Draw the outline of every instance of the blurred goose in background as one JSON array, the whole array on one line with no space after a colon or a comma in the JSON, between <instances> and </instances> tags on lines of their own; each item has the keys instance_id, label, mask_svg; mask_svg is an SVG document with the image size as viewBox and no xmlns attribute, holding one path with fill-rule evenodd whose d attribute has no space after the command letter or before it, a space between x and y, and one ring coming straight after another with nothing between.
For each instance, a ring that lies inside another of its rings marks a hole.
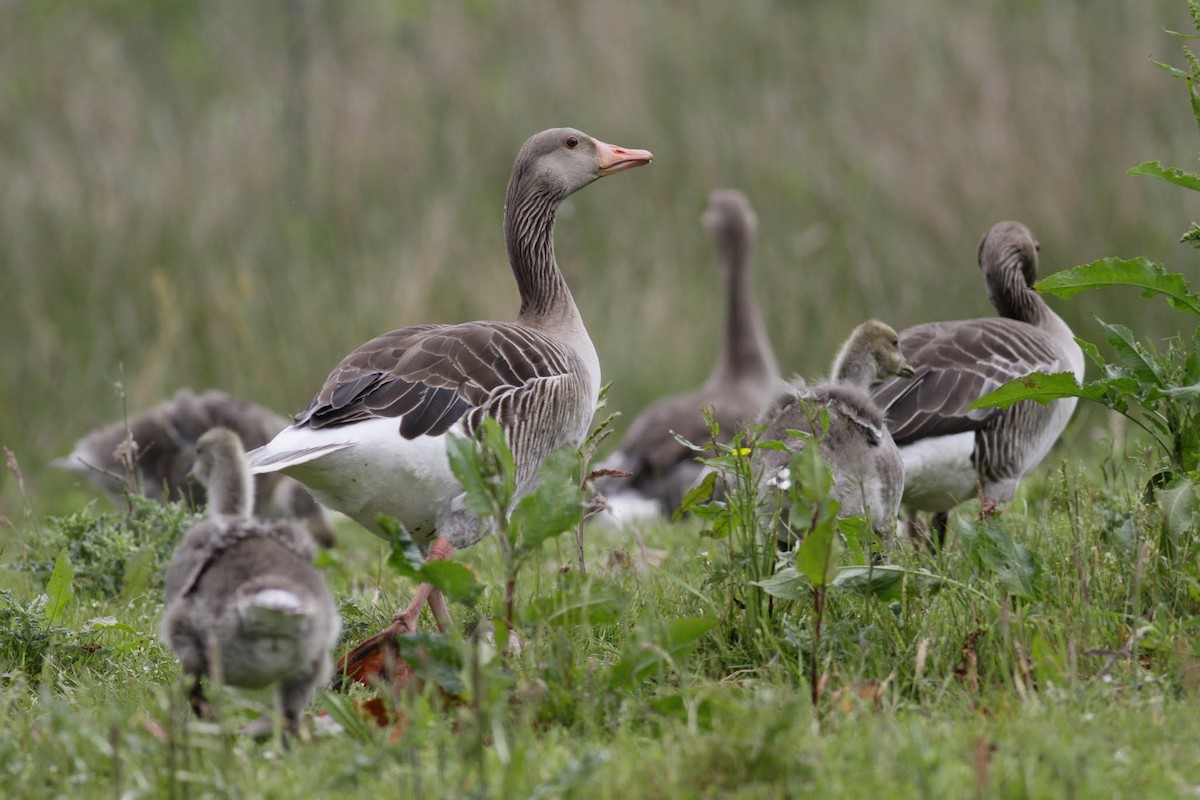
<instances>
[{"instance_id":1,"label":"blurred goose in background","mask_svg":"<svg viewBox=\"0 0 1200 800\"><path fill-rule=\"evenodd\" d=\"M873 402L868 392L872 385L899 376L910 379L915 373L901 352L896 331L882 322L870 320L859 325L840 349L833 365L830 382L810 387L801 382L788 388L763 417L764 429L758 441L781 441L793 447L803 444L788 431L800 431L817 435L820 454L829 463L834 479L833 489L841 516L860 516L868 519L885 544L891 540L895 532L900 501L905 482L904 467L899 450L886 427L882 410ZM789 481L789 452L755 447L754 459L762 473L766 485L786 489ZM827 413L827 428L822 436L819 422L823 412Z\"/></svg>"},{"instance_id":2,"label":"blurred goose in background","mask_svg":"<svg viewBox=\"0 0 1200 800\"><path fill-rule=\"evenodd\" d=\"M508 255L522 301L517 321L421 325L388 332L359 347L336 367L307 409L271 442L248 455L253 473L283 471L304 483L321 502L344 513L382 537L381 514L400 520L429 558L446 558L453 549L472 545L492 529L464 504L463 489L451 472L447 455L448 436L473 436L486 416L494 417L504 431L516 462L516 493L521 496L532 489L546 456L562 445L578 445L587 434L598 397L601 376L597 355L554 254L553 235L557 208L565 198L599 178L650 163L652 153L607 145L577 130L559 127L533 135L519 150L513 167L504 208L504 231ZM340 666L351 678L379 655L381 644L394 642L395 633L413 630L426 599L441 625L448 617L441 595L426 584L387 629L355 650Z\"/></svg>"},{"instance_id":3,"label":"blurred goose in background","mask_svg":"<svg viewBox=\"0 0 1200 800\"><path fill-rule=\"evenodd\" d=\"M1042 460L1067 424L1077 403L1074 398L1056 400L1045 406L1029 400L1003 410L993 408L970 410L966 407L982 395L1010 381L1036 371L1047 373L1072 372L1078 381L1083 379L1085 359L1070 329L1033 288L1037 275L1039 245L1030 230L1019 222L1006 221L995 224L981 240L978 257L991 302L1001 317L927 323L900 331L901 351L918 373L913 381L889 381L872 392L874 401L885 409L889 428L904 457L906 479L903 503L912 511L935 512L933 526L940 541L944 539L948 511L962 501L980 494L983 514L993 513L999 504L1013 499L1020 478Z\"/></svg>"},{"instance_id":4,"label":"blurred goose in background","mask_svg":"<svg viewBox=\"0 0 1200 800\"><path fill-rule=\"evenodd\" d=\"M206 676L238 687L259 688L277 684L286 729L297 734L302 711L318 685L328 680L331 670L330 652L339 639L340 619L331 594L320 572L311 564L316 550L309 533L295 522L251 519L254 486L244 461L244 451L238 435L228 428L213 428L197 442L194 475L209 491L209 518L190 529L175 552L166 574L164 596L166 607L160 637L177 652L185 680L191 681L190 698L194 709L203 716L209 715L200 680ZM259 737L269 734L272 727L267 717L242 730Z\"/></svg>"},{"instance_id":5,"label":"blurred goose in background","mask_svg":"<svg viewBox=\"0 0 1200 800\"><path fill-rule=\"evenodd\" d=\"M83 475L115 501L131 488L158 502L186 501L201 509L206 505L206 488L188 479L194 463L197 440L214 427L226 427L237 434L246 449L263 445L288 425L286 419L263 407L237 399L217 389L198 395L185 388L178 391L173 398L149 410L93 431L78 441L70 455L52 462L53 466ZM326 512L298 482L281 475L264 475L256 479L254 516L269 518L295 518L305 521L314 539L324 547L334 545L334 533Z\"/></svg>"},{"instance_id":6,"label":"blurred goose in background","mask_svg":"<svg viewBox=\"0 0 1200 800\"><path fill-rule=\"evenodd\" d=\"M596 481L596 490L606 496L608 509L617 521L661 513L669 516L704 471L696 452L681 445L675 435L702 446L711 438L700 409L708 407L719 426L719 440L726 443L748 422L766 411L782 380L751 286L750 257L757 221L747 197L737 190L725 189L712 192L700 221L712 237L718 253L724 285L725 317L723 344L716 364L705 383L694 391L661 399L643 410L632 423L617 452L601 466L630 473L629 478L603 478Z\"/></svg>"}]
</instances>

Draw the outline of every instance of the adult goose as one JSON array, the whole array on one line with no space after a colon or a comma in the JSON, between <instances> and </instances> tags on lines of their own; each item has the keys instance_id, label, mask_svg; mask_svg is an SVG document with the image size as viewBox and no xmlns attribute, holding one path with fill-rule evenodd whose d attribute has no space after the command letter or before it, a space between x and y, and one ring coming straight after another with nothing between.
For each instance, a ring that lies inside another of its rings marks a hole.
<instances>
[{"instance_id":1,"label":"adult goose","mask_svg":"<svg viewBox=\"0 0 1200 800\"><path fill-rule=\"evenodd\" d=\"M780 441L793 446L801 443L791 432L798 431L816 435L820 454L829 463L834 480L833 490L842 516L862 516L869 520L879 537L888 543L894 535L901 496L905 482L904 465L899 451L885 424L884 415L868 394L871 385L899 376L910 378L915 374L901 352L897 334L890 326L873 319L859 325L837 353L829 382L810 387L798 382L781 395L763 418L765 427L758 441ZM755 447L754 458L766 485L787 488L789 452ZM823 429L820 422L823 414L826 421Z\"/></svg>"},{"instance_id":2,"label":"adult goose","mask_svg":"<svg viewBox=\"0 0 1200 800\"><path fill-rule=\"evenodd\" d=\"M712 238L719 257L725 298L723 343L716 363L705 383L694 391L661 399L643 410L634 420L617 451L602 466L630 473L628 478L604 478L597 482L597 491L606 495L609 509L619 521L645 512L670 514L705 469L696 459L696 452L681 445L675 435L697 444L707 443L710 433L700 409L708 407L719 426L719 439L725 443L747 423L765 411L779 387L779 370L752 290L750 258L757 221L747 197L737 190L725 189L712 191L700 220Z\"/></svg>"},{"instance_id":3,"label":"adult goose","mask_svg":"<svg viewBox=\"0 0 1200 800\"><path fill-rule=\"evenodd\" d=\"M1022 223L1007 221L995 224L982 238L977 255L990 299L1000 317L928 323L900 331L901 350L918 374L913 381L889 381L872 392L875 402L885 409L889 428L904 457L906 476L903 502L910 510L935 512L933 525L939 539L944 538L948 511L961 501L980 494L983 514L993 513L999 504L1013 499L1020 478L1041 461L1066 425L1077 403L1074 398L1056 400L1045 406L1029 400L1006 409L967 409L975 399L1007 382L1034 372L1070 372L1082 381L1085 359L1068 326L1032 287L1037 277L1039 245L1030 230Z\"/></svg>"},{"instance_id":4,"label":"adult goose","mask_svg":"<svg viewBox=\"0 0 1200 800\"><path fill-rule=\"evenodd\" d=\"M256 689L276 684L287 730L298 733L301 713L317 685L327 680L331 671L330 652L339 639L340 619L332 596L320 572L312 564L316 547L305 528L285 520L256 520L249 516L253 503L253 483L246 468L241 440L231 429L217 427L206 432L197 443L194 474L208 489L209 518L190 528L175 552L166 574L164 596L167 605L160 636L177 653L185 680L191 681L190 700L197 713L206 716L210 713L203 691L201 679L218 666L220 679L231 685ZM268 734L273 726L266 717L242 730L257 737Z\"/></svg>"},{"instance_id":5,"label":"adult goose","mask_svg":"<svg viewBox=\"0 0 1200 800\"><path fill-rule=\"evenodd\" d=\"M516 321L421 325L392 331L365 343L336 366L307 409L271 442L248 455L253 472L283 471L306 484L319 501L346 514L382 537L381 514L400 520L429 558L446 557L452 549L471 546L491 529L463 504L463 489L451 473L447 456L447 437L473 435L485 417L494 417L505 433L516 462L516 492L529 492L546 457L558 447L583 441L598 398L600 371L597 355L554 254L553 233L557 206L568 196L599 178L651 162L651 152L613 147L571 128L556 128L533 135L518 152L508 186L504 214L505 242L522 303ZM348 671L374 654L398 632L413 630L426 598L439 619L445 618L443 601L431 587L421 586L410 606L396 615L393 625L366 642L343 663Z\"/></svg>"},{"instance_id":6,"label":"adult goose","mask_svg":"<svg viewBox=\"0 0 1200 800\"><path fill-rule=\"evenodd\" d=\"M81 474L116 501L131 489L159 502L184 501L203 509L207 500L204 486L189 479L196 453L197 441L209 430L222 426L235 432L246 449L262 446L288 425L285 419L264 407L238 399L216 389L198 395L186 388L178 390L171 399L127 419L109 424L80 438L69 455L51 462L53 466ZM298 482L282 475L260 475L255 482L253 515L268 518L296 518L306 523L313 538L326 548L334 544L334 534L327 514Z\"/></svg>"}]
</instances>

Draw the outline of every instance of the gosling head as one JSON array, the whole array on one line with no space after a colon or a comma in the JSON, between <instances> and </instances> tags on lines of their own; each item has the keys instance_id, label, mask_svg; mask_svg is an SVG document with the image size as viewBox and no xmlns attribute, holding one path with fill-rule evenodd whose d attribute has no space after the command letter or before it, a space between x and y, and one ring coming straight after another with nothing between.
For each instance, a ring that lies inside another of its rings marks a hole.
<instances>
[{"instance_id":1,"label":"gosling head","mask_svg":"<svg viewBox=\"0 0 1200 800\"><path fill-rule=\"evenodd\" d=\"M253 506L253 487L252 478L246 465L243 445L238 435L228 428L218 427L205 432L197 441L194 462L190 475L206 488L210 515L250 516Z\"/></svg>"},{"instance_id":2,"label":"gosling head","mask_svg":"<svg viewBox=\"0 0 1200 800\"><path fill-rule=\"evenodd\" d=\"M874 384L897 376L911 378L916 372L906 361L901 351L898 334L893 328L877 320L868 320L857 327L840 349L832 369L832 380L837 383L852 384L867 390Z\"/></svg>"}]
</instances>

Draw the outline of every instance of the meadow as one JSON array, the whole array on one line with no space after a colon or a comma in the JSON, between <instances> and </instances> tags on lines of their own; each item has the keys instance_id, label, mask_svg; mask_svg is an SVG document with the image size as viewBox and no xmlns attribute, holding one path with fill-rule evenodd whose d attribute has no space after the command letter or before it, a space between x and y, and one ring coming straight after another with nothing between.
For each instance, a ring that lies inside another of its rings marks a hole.
<instances>
[{"instance_id":1,"label":"meadow","mask_svg":"<svg viewBox=\"0 0 1200 800\"><path fill-rule=\"evenodd\" d=\"M10 796L330 796L334 793L514 797L935 796L1056 797L1191 796L1200 791L1197 614L1200 569L1191 510L1146 489L1162 459L1125 419L1084 403L1058 446L1000 518L978 522L964 505L940 554L899 546L888 558L906 577L894 590L829 590L818 641L812 596L772 597L761 588L772 562L748 513L721 540L702 535L702 519L584 536L585 576L569 532L535 550L520 574L516 607L524 648L505 659L465 631L501 612L505 565L494 540L458 556L477 571L484 593L459 612L459 636L438 642L427 689L393 699L400 723L375 729L352 711L368 694L322 695L314 704L346 728L286 750L232 735L264 696L222 693L220 725L184 724L172 655L157 642L162 562L187 511L111 505L47 464L90 428L160 401L182 386L218 387L286 413L300 410L340 356L378 332L417 322L514 317L517 303L499 232L504 186L518 146L540 128L570 124L606 141L654 151L654 164L585 189L561 210L556 250L601 358L617 432L645 402L699 384L713 363L720 330L715 258L697 220L710 188L743 189L759 214L755 283L783 369L817 376L854 324L871 315L894 325L991 314L974 260L979 237L997 219L1023 220L1040 239L1043 275L1108 255L1147 256L1199 285L1193 251L1178 240L1200 208L1187 191L1125 171L1146 159L1189 167L1199 140L1184 86L1151 63L1185 64L1171 30L1194 30L1179 0L958 3L942 0L711 4L422 2L0 3L0 442L12 453L0 479L0 775ZM346 522L338 548L322 558L352 641L384 623L412 589L379 541ZM1161 347L1190 331L1187 318L1130 290L1108 289L1050 302L1085 340L1104 342L1097 316Z\"/></svg>"}]
</instances>

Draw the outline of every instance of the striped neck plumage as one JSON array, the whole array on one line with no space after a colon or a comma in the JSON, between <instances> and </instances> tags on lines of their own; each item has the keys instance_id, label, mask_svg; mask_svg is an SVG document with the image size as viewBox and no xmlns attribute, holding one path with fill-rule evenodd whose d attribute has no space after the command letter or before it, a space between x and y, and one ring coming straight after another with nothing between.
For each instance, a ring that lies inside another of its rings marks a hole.
<instances>
[{"instance_id":1,"label":"striped neck plumage","mask_svg":"<svg viewBox=\"0 0 1200 800\"><path fill-rule=\"evenodd\" d=\"M1025 267L1031 266L1023 263L1025 257L1018 251L1014 250L1005 254L1001 262L990 267L987 272L987 285L991 301L998 315L1040 326L1044 323L1050 310L1044 300L1029 284ZM1032 265L1031 275L1036 274L1036 265Z\"/></svg>"},{"instance_id":2,"label":"striped neck plumage","mask_svg":"<svg viewBox=\"0 0 1200 800\"><path fill-rule=\"evenodd\" d=\"M556 261L553 239L556 210L560 200L544 192L519 192L511 189L505 209L504 229L509 260L517 283L521 301L519 319L528 324L545 324L577 313L573 299Z\"/></svg>"}]
</instances>

